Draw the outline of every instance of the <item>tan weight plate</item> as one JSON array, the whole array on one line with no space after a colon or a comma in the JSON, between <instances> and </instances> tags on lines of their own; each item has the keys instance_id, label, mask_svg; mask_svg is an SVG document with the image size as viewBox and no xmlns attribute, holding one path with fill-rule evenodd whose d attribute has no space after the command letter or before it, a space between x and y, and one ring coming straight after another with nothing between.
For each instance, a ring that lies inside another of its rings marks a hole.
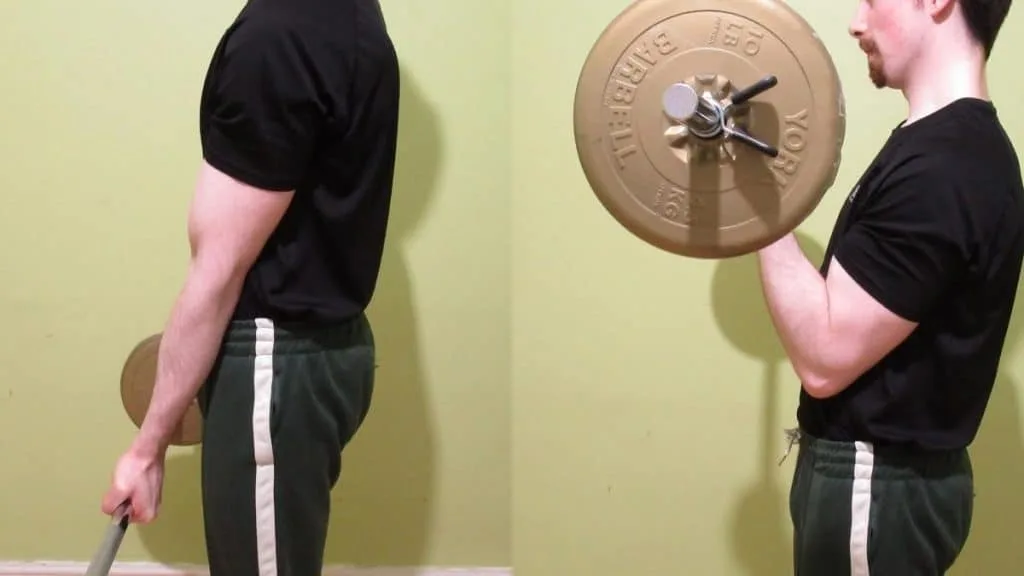
<instances>
[{"instance_id":1,"label":"tan weight plate","mask_svg":"<svg viewBox=\"0 0 1024 576\"><path fill-rule=\"evenodd\" d=\"M130 353L123 367L120 388L122 402L126 412L137 428L141 426L149 406L155 382L158 356L161 334L154 334L139 342ZM192 445L201 443L202 425L202 418L197 401L193 400L181 422L172 435L171 445Z\"/></svg>"},{"instance_id":2,"label":"tan weight plate","mask_svg":"<svg viewBox=\"0 0 1024 576\"><path fill-rule=\"evenodd\" d=\"M724 258L753 252L795 229L813 211L837 175L845 132L845 107L841 84L831 56L808 23L781 0L635 0L606 27L588 54L578 80L574 104L574 128L577 151L586 180L607 211L630 232L650 244L679 255L703 258ZM692 108L698 100L729 105L731 96L771 76L776 80L774 86L731 108L720 118L728 129L738 129L777 149L774 157L729 135L709 137ZM676 119L690 114L688 123Z\"/></svg>"}]
</instances>

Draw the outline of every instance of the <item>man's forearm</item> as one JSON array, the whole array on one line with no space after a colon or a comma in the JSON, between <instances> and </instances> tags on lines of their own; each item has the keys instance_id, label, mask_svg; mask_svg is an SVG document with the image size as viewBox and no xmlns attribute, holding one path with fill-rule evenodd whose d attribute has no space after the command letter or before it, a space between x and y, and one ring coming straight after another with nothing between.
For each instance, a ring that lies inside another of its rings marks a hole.
<instances>
[{"instance_id":1,"label":"man's forearm","mask_svg":"<svg viewBox=\"0 0 1024 576\"><path fill-rule=\"evenodd\" d=\"M158 357L156 379L152 397L146 417L135 443L135 448L141 451L158 454L166 450L169 440L209 373L216 358L225 331L237 302L241 282L237 279L223 279L215 278L193 265L176 302L162 336Z\"/></svg>"},{"instance_id":2,"label":"man's forearm","mask_svg":"<svg viewBox=\"0 0 1024 576\"><path fill-rule=\"evenodd\" d=\"M780 240L758 252L761 282L768 309L781 341L797 373L803 378L821 377L824 370L818 351L823 349L829 334L829 306L825 280L804 254L793 234L788 234Z\"/></svg>"}]
</instances>

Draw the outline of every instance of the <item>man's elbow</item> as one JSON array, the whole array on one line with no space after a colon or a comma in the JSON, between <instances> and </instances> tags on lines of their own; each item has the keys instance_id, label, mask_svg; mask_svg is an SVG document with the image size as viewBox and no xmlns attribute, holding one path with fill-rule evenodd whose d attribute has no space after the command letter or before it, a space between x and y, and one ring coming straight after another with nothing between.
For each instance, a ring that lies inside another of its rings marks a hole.
<instances>
[{"instance_id":1,"label":"man's elbow","mask_svg":"<svg viewBox=\"0 0 1024 576\"><path fill-rule=\"evenodd\" d=\"M811 380L801 379L803 389L810 397L818 400L822 400L830 398L838 394L838 388L832 385L827 382L823 382Z\"/></svg>"},{"instance_id":2,"label":"man's elbow","mask_svg":"<svg viewBox=\"0 0 1024 576\"><path fill-rule=\"evenodd\" d=\"M812 398L822 400L836 396L848 387L854 381L841 371L821 367L814 369L797 367L797 373L804 391Z\"/></svg>"}]
</instances>

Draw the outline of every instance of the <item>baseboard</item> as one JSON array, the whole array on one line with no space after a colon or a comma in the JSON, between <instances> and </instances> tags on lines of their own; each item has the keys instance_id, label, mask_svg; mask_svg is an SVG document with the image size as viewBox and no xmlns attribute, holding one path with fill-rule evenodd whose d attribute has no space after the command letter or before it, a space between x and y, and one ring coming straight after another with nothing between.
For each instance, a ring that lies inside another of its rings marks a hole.
<instances>
[{"instance_id":1,"label":"baseboard","mask_svg":"<svg viewBox=\"0 0 1024 576\"><path fill-rule=\"evenodd\" d=\"M324 569L323 576L513 576L512 568L496 567L363 567L331 566ZM84 562L38 561L36 562L0 562L0 576L80 576L86 572L89 563ZM208 576L208 571L205 566L178 565L166 565L155 563L133 562L115 562L110 571L110 576Z\"/></svg>"}]
</instances>

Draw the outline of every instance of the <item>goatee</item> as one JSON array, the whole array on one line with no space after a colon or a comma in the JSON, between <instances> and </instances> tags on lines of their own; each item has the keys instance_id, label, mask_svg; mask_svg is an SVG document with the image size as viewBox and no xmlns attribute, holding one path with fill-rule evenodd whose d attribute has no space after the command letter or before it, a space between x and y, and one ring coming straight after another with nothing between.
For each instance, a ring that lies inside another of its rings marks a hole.
<instances>
[{"instance_id":1,"label":"goatee","mask_svg":"<svg viewBox=\"0 0 1024 576\"><path fill-rule=\"evenodd\" d=\"M887 84L881 59L873 42L866 40L861 40L859 43L860 47L865 54L867 59L869 77L876 88L883 88Z\"/></svg>"}]
</instances>

